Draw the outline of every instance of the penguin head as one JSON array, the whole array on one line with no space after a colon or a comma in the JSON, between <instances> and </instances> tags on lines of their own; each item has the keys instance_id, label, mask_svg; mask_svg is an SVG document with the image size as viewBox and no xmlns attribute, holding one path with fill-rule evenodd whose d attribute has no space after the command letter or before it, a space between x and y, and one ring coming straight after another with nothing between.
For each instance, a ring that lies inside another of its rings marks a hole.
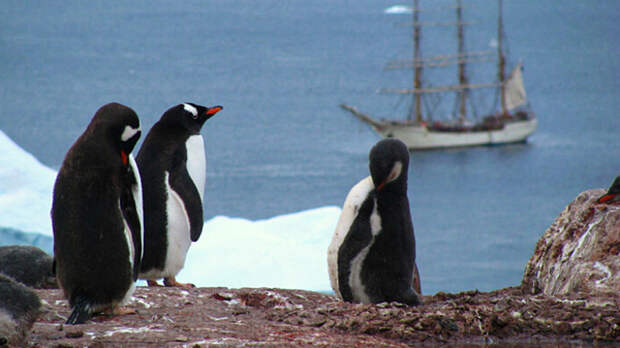
<instances>
[{"instance_id":1,"label":"penguin head","mask_svg":"<svg viewBox=\"0 0 620 348\"><path fill-rule=\"evenodd\" d=\"M619 176L615 178L605 195L601 196L597 201L597 203L602 203L620 201L620 197L618 196L620 193L620 176Z\"/></svg>"},{"instance_id":2,"label":"penguin head","mask_svg":"<svg viewBox=\"0 0 620 348\"><path fill-rule=\"evenodd\" d=\"M371 150L369 156L370 161L369 166L371 176L377 192L385 192L406 193L407 189L407 181L409 158L409 153L405 144L402 141L392 138L379 141Z\"/></svg>"},{"instance_id":3,"label":"penguin head","mask_svg":"<svg viewBox=\"0 0 620 348\"><path fill-rule=\"evenodd\" d=\"M620 176L617 176L609 188L609 193L613 193L616 194L620 193Z\"/></svg>"},{"instance_id":4,"label":"penguin head","mask_svg":"<svg viewBox=\"0 0 620 348\"><path fill-rule=\"evenodd\" d=\"M124 105L117 103L110 103L103 106L96 112L87 129L85 134L92 134L97 137L103 137L114 149L120 157L124 165L127 165L129 155L135 146L141 134L139 119L134 110Z\"/></svg>"},{"instance_id":5,"label":"penguin head","mask_svg":"<svg viewBox=\"0 0 620 348\"><path fill-rule=\"evenodd\" d=\"M180 126L183 128L188 130L192 135L200 132L200 130L206 121L224 108L221 106L206 107L192 103L184 103L171 108L165 112L160 121L166 124Z\"/></svg>"}]
</instances>

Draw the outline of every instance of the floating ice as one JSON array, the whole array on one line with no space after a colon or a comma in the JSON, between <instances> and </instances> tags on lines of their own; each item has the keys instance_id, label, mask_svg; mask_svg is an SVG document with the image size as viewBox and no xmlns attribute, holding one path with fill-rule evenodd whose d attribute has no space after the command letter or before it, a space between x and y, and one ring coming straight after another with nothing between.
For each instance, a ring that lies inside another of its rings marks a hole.
<instances>
[{"instance_id":1,"label":"floating ice","mask_svg":"<svg viewBox=\"0 0 620 348\"><path fill-rule=\"evenodd\" d=\"M414 10L410 7L403 5L395 5L385 9L384 12L386 14L412 14Z\"/></svg>"},{"instance_id":2,"label":"floating ice","mask_svg":"<svg viewBox=\"0 0 620 348\"><path fill-rule=\"evenodd\" d=\"M330 287L327 268L326 253L341 209L337 207L324 207L257 221L219 216L215 217L206 222L199 241L191 245L185 267L176 278L183 282L190 282L198 286L222 286L234 288L247 287L271 287L325 291L329 291Z\"/></svg>"},{"instance_id":3,"label":"floating ice","mask_svg":"<svg viewBox=\"0 0 620 348\"><path fill-rule=\"evenodd\" d=\"M198 286L253 287L267 287L290 288L325 291L330 289L326 260L326 252L340 212L339 207L324 207L256 221L222 216L214 217L206 222L200 240L192 244L184 268L178 277L182 281L194 283ZM48 236L52 235L50 212L53 188L56 172L43 165L30 154L20 148L0 130L0 151L4 154L0 158L0 226L24 232L35 232Z\"/></svg>"},{"instance_id":4,"label":"floating ice","mask_svg":"<svg viewBox=\"0 0 620 348\"><path fill-rule=\"evenodd\" d=\"M0 150L2 154L0 158L0 227L9 227L26 232L37 232L51 237L52 233L50 214L53 186L56 176L56 172L40 163L35 157L18 146L4 133L0 130Z\"/></svg>"}]
</instances>

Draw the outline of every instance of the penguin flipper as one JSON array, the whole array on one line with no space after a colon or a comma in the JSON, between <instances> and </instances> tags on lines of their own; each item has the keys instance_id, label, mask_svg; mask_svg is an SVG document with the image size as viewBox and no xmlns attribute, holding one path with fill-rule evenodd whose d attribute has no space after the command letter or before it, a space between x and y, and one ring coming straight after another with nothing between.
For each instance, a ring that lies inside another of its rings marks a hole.
<instances>
[{"instance_id":1,"label":"penguin flipper","mask_svg":"<svg viewBox=\"0 0 620 348\"><path fill-rule=\"evenodd\" d=\"M144 229L142 197L142 187L137 165L131 153L128 157L129 165L127 176L128 183L121 197L121 206L123 218L131 233L134 249L133 275L134 281L137 279L139 272L143 255L144 235Z\"/></svg>"},{"instance_id":2,"label":"penguin flipper","mask_svg":"<svg viewBox=\"0 0 620 348\"><path fill-rule=\"evenodd\" d=\"M190 222L190 237L192 242L196 242L199 238L201 234L204 222L203 217L202 201L200 195L189 174L185 165L180 166L175 166L175 169L170 172L169 183L171 188L178 194L182 201Z\"/></svg>"},{"instance_id":3,"label":"penguin flipper","mask_svg":"<svg viewBox=\"0 0 620 348\"><path fill-rule=\"evenodd\" d=\"M72 325L83 324L92 317L91 307L87 299L83 297L79 296L75 299L75 304L71 313L65 324Z\"/></svg>"}]
</instances>

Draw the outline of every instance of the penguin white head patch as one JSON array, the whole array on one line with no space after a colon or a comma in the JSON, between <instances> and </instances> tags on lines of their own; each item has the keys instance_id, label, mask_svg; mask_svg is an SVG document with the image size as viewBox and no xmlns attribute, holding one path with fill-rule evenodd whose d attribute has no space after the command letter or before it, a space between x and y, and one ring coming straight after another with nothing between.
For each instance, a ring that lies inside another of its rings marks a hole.
<instances>
[{"instance_id":1,"label":"penguin white head patch","mask_svg":"<svg viewBox=\"0 0 620 348\"><path fill-rule=\"evenodd\" d=\"M189 104L185 103L186 104L183 104L185 110L193 115L194 119L198 114L198 113L197 109L193 106Z\"/></svg>"},{"instance_id":2,"label":"penguin white head patch","mask_svg":"<svg viewBox=\"0 0 620 348\"><path fill-rule=\"evenodd\" d=\"M402 171L402 167L403 165L401 161L397 161L394 165L386 181L386 182L390 182L393 181L399 177Z\"/></svg>"},{"instance_id":3,"label":"penguin white head patch","mask_svg":"<svg viewBox=\"0 0 620 348\"><path fill-rule=\"evenodd\" d=\"M381 191L385 185L399 178L402 172L403 164L401 161L396 161L394 164L390 173L386 179L376 187L377 191Z\"/></svg>"},{"instance_id":4,"label":"penguin white head patch","mask_svg":"<svg viewBox=\"0 0 620 348\"><path fill-rule=\"evenodd\" d=\"M122 134L121 135L121 139L124 143L125 142L131 138L137 133L140 131L140 127L134 128L128 125L126 125Z\"/></svg>"}]
</instances>

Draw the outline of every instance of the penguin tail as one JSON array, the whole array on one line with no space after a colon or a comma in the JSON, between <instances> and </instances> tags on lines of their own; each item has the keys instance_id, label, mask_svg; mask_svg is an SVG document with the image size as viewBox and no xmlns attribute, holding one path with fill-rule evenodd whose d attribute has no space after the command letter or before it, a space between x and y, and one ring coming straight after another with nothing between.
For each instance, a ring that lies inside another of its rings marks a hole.
<instances>
[{"instance_id":1,"label":"penguin tail","mask_svg":"<svg viewBox=\"0 0 620 348\"><path fill-rule=\"evenodd\" d=\"M401 302L402 302L410 306L416 306L424 304L421 298L421 297L416 291L412 289L408 289L405 294L404 294Z\"/></svg>"},{"instance_id":2,"label":"penguin tail","mask_svg":"<svg viewBox=\"0 0 620 348\"><path fill-rule=\"evenodd\" d=\"M67 320L65 324L71 325L82 324L88 320L92 317L92 313L91 306L89 302L86 298L78 295L75 299L73 308L72 312Z\"/></svg>"}]
</instances>

